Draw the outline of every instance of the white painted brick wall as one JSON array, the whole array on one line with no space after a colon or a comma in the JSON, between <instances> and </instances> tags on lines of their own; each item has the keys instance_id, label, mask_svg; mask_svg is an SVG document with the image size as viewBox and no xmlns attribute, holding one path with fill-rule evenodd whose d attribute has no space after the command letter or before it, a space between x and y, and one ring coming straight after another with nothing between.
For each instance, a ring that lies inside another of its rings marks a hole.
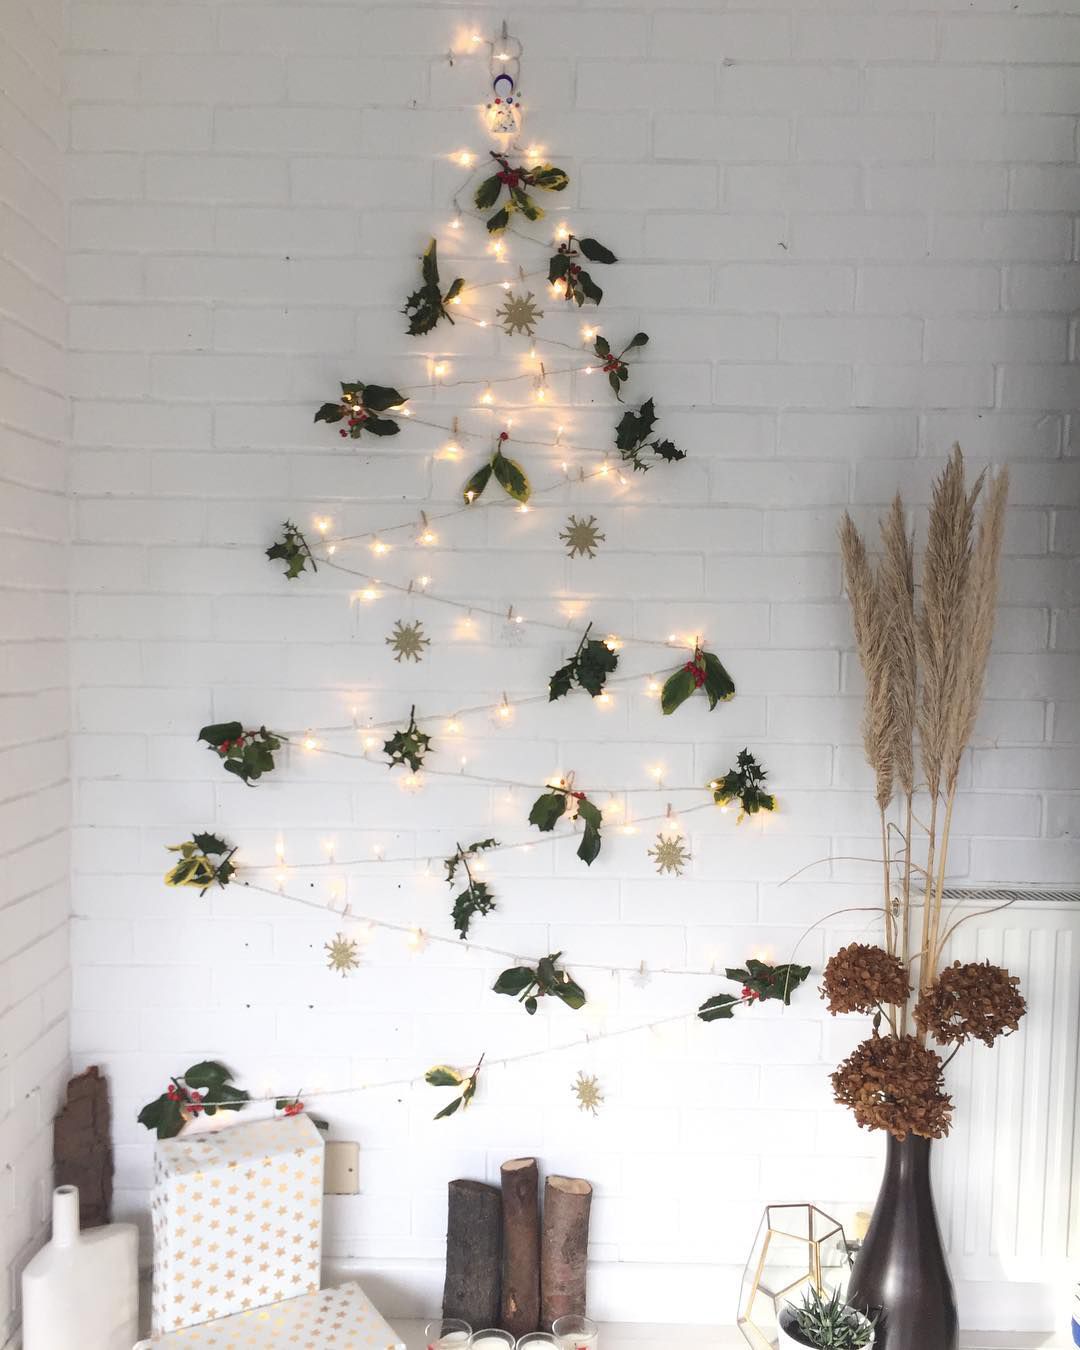
<instances>
[{"instance_id":1,"label":"white painted brick wall","mask_svg":"<svg viewBox=\"0 0 1080 1350\"><path fill-rule=\"evenodd\" d=\"M62 5L52 0L14 0L4 6L0 32L0 742L0 1273L0 1344L16 1325L19 1276L46 1234L51 1186L52 1119L67 1076L69 987L69 708L65 419L63 259L65 241L63 163L66 133L61 84Z\"/></svg>"},{"instance_id":2,"label":"white painted brick wall","mask_svg":"<svg viewBox=\"0 0 1080 1350\"><path fill-rule=\"evenodd\" d=\"M421 568L401 549L382 565L389 579L429 571L441 591L543 617L560 613L552 594L583 597L581 612L624 632L706 631L740 683L739 698L711 715L689 707L668 722L633 691L604 713L584 702L520 711L509 730L470 721L465 749L479 771L542 777L555 766L636 779L660 759L673 782L703 782L748 742L770 768L784 810L762 830L695 816L692 875L656 879L642 837L612 839L589 874L565 847L492 861L501 908L482 924L483 941L533 954L560 946L577 959L726 964L762 947L783 958L811 917L865 898L873 868L839 863L781 891L776 883L818 857L874 848L867 775L859 750L859 691L833 538L845 504L869 527L896 489L920 504L951 442L959 438L974 465L1007 460L1015 484L999 635L953 854L954 872L970 880L1076 882L1077 502L1074 230L1080 29L1075 0L941 0L787 0L730 10L695 0L582 0L507 13L524 46L528 129L572 175L555 212L610 242L622 257L596 319L612 335L651 332L646 381L690 458L613 496L606 484L575 488L525 517L496 511L448 526ZM263 859L282 835L291 859L315 858L331 833L339 855L439 849L463 832L520 835L529 799L433 778L420 798L399 793L380 766L288 754L285 771L253 792L227 781L193 735L217 716L291 726L401 713L538 692L564 646L539 630L511 650L494 623L466 643L454 618L420 600L352 610L335 575L288 584L260 556L285 514L361 531L454 499L463 469L430 459L442 437L411 426L391 445L342 445L310 416L341 378L423 381L426 355L448 356L461 379L514 371L509 348L462 326L409 341L398 312L431 229L449 258L450 151L484 146L470 107L484 98L485 63L441 56L464 30L495 27L505 11L495 5L71 0L69 183L77 798L74 1053L114 1075L121 1210L143 1213L152 1144L133 1122L137 1106L194 1056L223 1055L253 1084L303 1088L522 1051L568 1034L564 1009L531 1022L487 993L494 963L445 949L410 959L397 939L378 937L362 972L343 983L320 968L331 925L239 888L201 900L163 890L164 844L212 823ZM598 1182L596 1259L646 1263L640 1292L601 1282L605 1314L721 1316L762 1203L813 1190L826 1204L867 1204L875 1186L878 1147L829 1104L825 1071L857 1039L807 995L782 1020L769 1008L722 1029L694 1025L491 1074L470 1116L434 1126L427 1090L334 1104L334 1129L363 1143L362 1197L330 1205L327 1251L392 1271L397 1290L436 1289L446 1178L461 1171L493 1176L501 1157L528 1151ZM349 882L353 908L447 931L445 887L392 867ZM697 1005L712 983L656 980L646 992L599 977L585 983L612 1026ZM10 402L39 434L62 429L49 342L19 345ZM10 233L19 271L59 282L55 243L18 209ZM602 445L615 417L604 389L580 384L556 417ZM568 511L586 507L609 536L597 560L566 562L555 536ZM422 616L435 645L419 669L395 666L382 642L395 618ZM609 1103L597 1122L573 1111L567 1084L579 1067L602 1074ZM33 756L42 799L62 820L61 763ZM814 962L861 927L837 920L804 949ZM669 1301L702 1261L715 1265L698 1304ZM51 555L23 542L12 560L40 572ZM425 407L441 420L463 406L445 389ZM17 479L40 461L37 441L22 444ZM966 1319L980 1322L978 1285L964 1285ZM627 648L623 668L647 674L651 657ZM953 1252L965 1281L987 1269ZM1049 1321L1047 1298L1022 1315Z\"/></svg>"}]
</instances>

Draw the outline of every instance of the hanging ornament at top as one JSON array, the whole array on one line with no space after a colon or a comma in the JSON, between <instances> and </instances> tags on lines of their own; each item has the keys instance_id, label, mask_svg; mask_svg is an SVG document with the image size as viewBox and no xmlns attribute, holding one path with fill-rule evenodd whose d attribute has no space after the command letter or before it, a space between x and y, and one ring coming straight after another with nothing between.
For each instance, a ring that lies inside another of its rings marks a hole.
<instances>
[{"instance_id":1,"label":"hanging ornament at top","mask_svg":"<svg viewBox=\"0 0 1080 1350\"><path fill-rule=\"evenodd\" d=\"M520 85L520 60L522 49L520 41L510 36L504 20L500 34L491 46L489 69L492 79L490 96L486 105L485 120L490 134L497 137L514 137L520 132L523 112Z\"/></svg>"},{"instance_id":2,"label":"hanging ornament at top","mask_svg":"<svg viewBox=\"0 0 1080 1350\"><path fill-rule=\"evenodd\" d=\"M513 76L504 71L496 75L492 82L492 94L486 108L488 129L494 136L514 136L520 131L522 118L521 96Z\"/></svg>"}]
</instances>

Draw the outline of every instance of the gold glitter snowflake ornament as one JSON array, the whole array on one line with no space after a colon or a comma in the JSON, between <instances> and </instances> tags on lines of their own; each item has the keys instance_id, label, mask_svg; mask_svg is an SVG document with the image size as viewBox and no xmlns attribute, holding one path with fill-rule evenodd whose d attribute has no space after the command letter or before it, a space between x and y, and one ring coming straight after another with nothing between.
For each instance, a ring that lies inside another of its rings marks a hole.
<instances>
[{"instance_id":1,"label":"gold glitter snowflake ornament","mask_svg":"<svg viewBox=\"0 0 1080 1350\"><path fill-rule=\"evenodd\" d=\"M570 557L580 556L595 557L598 544L606 540L606 535L598 529L595 516L580 519L571 514L566 523L564 530L560 532L559 537L566 545L566 551Z\"/></svg>"},{"instance_id":2,"label":"gold glitter snowflake ornament","mask_svg":"<svg viewBox=\"0 0 1080 1350\"><path fill-rule=\"evenodd\" d=\"M594 1116L598 1116L600 1107L604 1102L605 1098L595 1075L586 1075L583 1071L579 1071L575 1080L571 1086L571 1090L577 1099L579 1110L590 1113Z\"/></svg>"},{"instance_id":3,"label":"gold glitter snowflake ornament","mask_svg":"<svg viewBox=\"0 0 1080 1350\"><path fill-rule=\"evenodd\" d=\"M323 945L327 955L326 965L330 971L340 973L344 979L350 971L360 968L358 941L346 937L343 933L338 932L330 942Z\"/></svg>"},{"instance_id":4,"label":"gold glitter snowflake ornament","mask_svg":"<svg viewBox=\"0 0 1080 1350\"><path fill-rule=\"evenodd\" d=\"M411 660L418 663L423 659L423 649L430 644L430 640L424 635L422 624L419 620L407 624L399 620L395 622L393 632L385 640L395 652L394 661Z\"/></svg>"},{"instance_id":5,"label":"gold glitter snowflake ornament","mask_svg":"<svg viewBox=\"0 0 1080 1350\"><path fill-rule=\"evenodd\" d=\"M681 876L685 865L693 859L680 836L666 835L662 832L657 835L656 846L646 851L655 861L657 874L669 873Z\"/></svg>"},{"instance_id":6,"label":"gold glitter snowflake ornament","mask_svg":"<svg viewBox=\"0 0 1080 1350\"><path fill-rule=\"evenodd\" d=\"M538 320L543 318L543 312L537 307L533 293L529 292L523 295L508 293L504 305L495 312L506 334L512 336L515 332L532 337Z\"/></svg>"}]
</instances>

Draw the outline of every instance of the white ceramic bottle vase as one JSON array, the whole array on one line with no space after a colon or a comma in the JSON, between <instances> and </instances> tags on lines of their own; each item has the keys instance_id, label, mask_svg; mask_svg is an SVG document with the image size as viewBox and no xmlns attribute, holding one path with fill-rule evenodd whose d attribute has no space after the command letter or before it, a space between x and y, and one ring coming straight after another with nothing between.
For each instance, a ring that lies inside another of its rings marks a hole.
<instances>
[{"instance_id":1,"label":"white ceramic bottle vase","mask_svg":"<svg viewBox=\"0 0 1080 1350\"><path fill-rule=\"evenodd\" d=\"M53 1191L52 1239L31 1259L22 1276L23 1318L23 1350L130 1350L138 1334L138 1238L135 1224L117 1223L80 1232L78 1188L64 1185Z\"/></svg>"}]
</instances>

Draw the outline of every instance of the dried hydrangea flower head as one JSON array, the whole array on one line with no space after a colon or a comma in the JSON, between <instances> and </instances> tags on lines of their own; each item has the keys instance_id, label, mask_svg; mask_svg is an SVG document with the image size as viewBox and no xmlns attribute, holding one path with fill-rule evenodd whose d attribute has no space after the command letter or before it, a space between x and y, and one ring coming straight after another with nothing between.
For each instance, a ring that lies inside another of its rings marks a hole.
<instances>
[{"instance_id":1,"label":"dried hydrangea flower head","mask_svg":"<svg viewBox=\"0 0 1080 1350\"><path fill-rule=\"evenodd\" d=\"M944 1137L949 1132L953 1107L951 1097L943 1091L943 1063L935 1051L919 1045L914 1036L873 1036L859 1045L831 1076L836 1101L852 1110L859 1125L871 1129L884 1129L901 1141L910 1133L931 1139Z\"/></svg>"},{"instance_id":2,"label":"dried hydrangea flower head","mask_svg":"<svg viewBox=\"0 0 1080 1350\"><path fill-rule=\"evenodd\" d=\"M1026 1002L1018 988L1020 981L1006 970L989 962L955 963L941 971L931 986L923 992L914 1010L915 1024L924 1035L928 1034L940 1045L961 1045L969 1039L978 1039L990 1047L998 1037L1018 1029L1019 1021L1026 1011Z\"/></svg>"},{"instance_id":3,"label":"dried hydrangea flower head","mask_svg":"<svg viewBox=\"0 0 1080 1350\"><path fill-rule=\"evenodd\" d=\"M886 1005L904 1005L911 990L906 970L899 958L874 945L852 943L837 951L826 964L821 991L831 1014L854 1012L871 1013Z\"/></svg>"}]
</instances>

